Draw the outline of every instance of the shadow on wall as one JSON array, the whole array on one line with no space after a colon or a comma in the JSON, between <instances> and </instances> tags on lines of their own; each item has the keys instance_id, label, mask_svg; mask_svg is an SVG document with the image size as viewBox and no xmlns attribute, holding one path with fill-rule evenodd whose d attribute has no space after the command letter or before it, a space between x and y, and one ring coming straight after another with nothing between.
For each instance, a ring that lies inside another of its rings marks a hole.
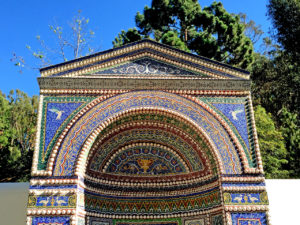
<instances>
[{"instance_id":1,"label":"shadow on wall","mask_svg":"<svg viewBox=\"0 0 300 225\"><path fill-rule=\"evenodd\" d=\"M26 223L26 216L27 202L29 186L29 182L27 183L0 183L0 224L3 225L25 225Z\"/></svg>"}]
</instances>

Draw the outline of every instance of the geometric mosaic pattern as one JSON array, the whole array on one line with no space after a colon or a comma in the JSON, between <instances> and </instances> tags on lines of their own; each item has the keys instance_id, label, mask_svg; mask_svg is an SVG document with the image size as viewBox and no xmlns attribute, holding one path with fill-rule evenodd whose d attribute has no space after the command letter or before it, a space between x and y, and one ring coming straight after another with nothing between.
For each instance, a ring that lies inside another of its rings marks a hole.
<instances>
[{"instance_id":1,"label":"geometric mosaic pattern","mask_svg":"<svg viewBox=\"0 0 300 225\"><path fill-rule=\"evenodd\" d=\"M189 195L169 197L167 198L162 196L158 198L142 197L130 197L132 198L105 196L101 195L97 195L85 194L85 209L88 211L99 211L103 213L112 214L116 214L141 213L155 215L162 215L172 213L182 213L190 211L201 210L208 208L219 206L221 202L218 189L212 189L214 190L209 190L204 193L194 193Z\"/></svg>"}]
</instances>

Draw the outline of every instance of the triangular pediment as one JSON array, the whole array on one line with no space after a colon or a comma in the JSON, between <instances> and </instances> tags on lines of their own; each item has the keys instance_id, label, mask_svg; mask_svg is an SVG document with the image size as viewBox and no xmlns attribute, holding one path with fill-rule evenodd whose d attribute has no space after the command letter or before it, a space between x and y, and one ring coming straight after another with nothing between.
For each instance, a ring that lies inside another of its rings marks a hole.
<instances>
[{"instance_id":1,"label":"triangular pediment","mask_svg":"<svg viewBox=\"0 0 300 225\"><path fill-rule=\"evenodd\" d=\"M131 77L186 77L195 76L210 77L202 73L191 70L185 69L175 65L161 61L148 57L144 57L142 58L138 58L134 60L118 65L113 66L113 67L91 72L90 75L102 76L113 75L119 75L126 77L130 76Z\"/></svg>"},{"instance_id":2,"label":"triangular pediment","mask_svg":"<svg viewBox=\"0 0 300 225\"><path fill-rule=\"evenodd\" d=\"M42 77L52 77L95 78L99 77L124 78L132 77L147 78L175 78L188 77L200 79L249 79L249 72L202 57L198 56L149 40L143 40L134 43L102 52L97 53L92 55L49 67L40 70Z\"/></svg>"}]
</instances>

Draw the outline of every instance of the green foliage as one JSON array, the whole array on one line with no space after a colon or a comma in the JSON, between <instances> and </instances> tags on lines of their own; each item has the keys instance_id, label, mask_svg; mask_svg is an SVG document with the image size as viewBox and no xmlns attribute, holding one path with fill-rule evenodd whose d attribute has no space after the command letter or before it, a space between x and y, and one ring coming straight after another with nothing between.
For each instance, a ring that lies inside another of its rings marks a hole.
<instances>
[{"instance_id":1,"label":"green foliage","mask_svg":"<svg viewBox=\"0 0 300 225\"><path fill-rule=\"evenodd\" d=\"M129 29L127 32L123 30L121 32L115 39L113 42L114 47L119 47L126 44L133 42L138 41L142 39L142 37L139 33L136 28L131 28L133 29Z\"/></svg>"},{"instance_id":2,"label":"green foliage","mask_svg":"<svg viewBox=\"0 0 300 225\"><path fill-rule=\"evenodd\" d=\"M283 169L289 171L287 178L300 178L300 149L299 145L300 141L299 133L300 133L299 113L300 105L300 72L299 55L300 8L300 4L299 0L270 0L268 7L268 14L273 24L274 28L272 37L281 45L273 44L274 40L265 37L265 48L262 55L258 54L255 55L255 62L251 68L253 81L252 90L254 104L263 106L267 111L272 113L276 126L280 128L284 141L285 147L287 150L287 156L288 164L283 165ZM264 142L260 145L264 148Z\"/></svg>"},{"instance_id":3,"label":"green foliage","mask_svg":"<svg viewBox=\"0 0 300 225\"><path fill-rule=\"evenodd\" d=\"M282 169L283 165L287 164L288 161L285 159L287 154L284 143L282 133L275 127L275 123L272 118L271 114L266 112L264 108L258 105L255 109L255 117L257 133L258 135L260 148L263 161L263 165L265 173L266 178L284 178L288 176L288 171Z\"/></svg>"},{"instance_id":4,"label":"green foliage","mask_svg":"<svg viewBox=\"0 0 300 225\"><path fill-rule=\"evenodd\" d=\"M285 168L290 171L291 175L291 177L296 178L300 178L300 134L299 121L296 113L292 113L290 112L285 108L283 108L281 112L281 116L280 117L282 125L281 129L283 136L285 140L286 148L288 151L287 159L288 157L289 164L285 165Z\"/></svg>"},{"instance_id":5,"label":"green foliage","mask_svg":"<svg viewBox=\"0 0 300 225\"><path fill-rule=\"evenodd\" d=\"M186 43L181 40L176 32L177 31L169 31L163 35L161 39L161 42L165 44L169 45L181 50L189 52L190 51L186 45Z\"/></svg>"},{"instance_id":6,"label":"green foliage","mask_svg":"<svg viewBox=\"0 0 300 225\"><path fill-rule=\"evenodd\" d=\"M299 40L300 34L300 0L270 0L268 6L268 14L272 20L273 26L277 32L273 35L276 39L283 47L286 51L294 57L294 59L299 61L300 53L300 38Z\"/></svg>"},{"instance_id":7,"label":"green foliage","mask_svg":"<svg viewBox=\"0 0 300 225\"><path fill-rule=\"evenodd\" d=\"M245 25L240 21L239 16L228 13L220 2L214 2L211 6L206 7L202 10L197 0L153 0L151 7L145 6L143 14L138 12L135 18L138 29L134 29L136 35L140 39L152 37L156 40L174 47L229 64L242 68L249 69L254 59L253 52L253 46L251 40L245 34ZM115 47L134 41L131 37L126 37L133 32L131 28L128 32L122 31L118 36L113 43Z\"/></svg>"},{"instance_id":8,"label":"green foliage","mask_svg":"<svg viewBox=\"0 0 300 225\"><path fill-rule=\"evenodd\" d=\"M300 104L299 100L300 94L300 67L298 62L294 62L290 56L284 52L278 50L272 53L272 58L268 58L264 56L257 55L256 61L252 69L252 73L253 87L252 91L256 102L263 105L267 110L275 115L281 110L283 106L289 109L289 111L294 112L299 114Z\"/></svg>"},{"instance_id":9,"label":"green foliage","mask_svg":"<svg viewBox=\"0 0 300 225\"><path fill-rule=\"evenodd\" d=\"M36 131L35 124L36 126L37 106L37 97L35 96L31 98L24 93L16 89L16 92L12 91L10 93L6 98L0 91L0 172L0 182L27 181L29 180L32 160L34 141Z\"/></svg>"}]
</instances>

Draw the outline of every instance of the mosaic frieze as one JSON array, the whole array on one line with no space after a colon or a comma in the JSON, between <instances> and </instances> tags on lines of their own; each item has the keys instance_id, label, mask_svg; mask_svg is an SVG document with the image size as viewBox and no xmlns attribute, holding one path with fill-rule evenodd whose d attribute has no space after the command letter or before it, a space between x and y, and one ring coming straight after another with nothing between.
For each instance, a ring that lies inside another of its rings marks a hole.
<instances>
[{"instance_id":1,"label":"mosaic frieze","mask_svg":"<svg viewBox=\"0 0 300 225\"><path fill-rule=\"evenodd\" d=\"M199 193L190 194L190 195L177 196L165 198L161 196L161 197L130 197L103 196L99 194L97 195L85 194L85 207L87 211L99 211L103 213L124 214L136 213L140 214L149 213L152 215L158 214L187 212L197 210L201 210L213 207L217 207L221 204L220 195L218 188L216 188L211 190Z\"/></svg>"},{"instance_id":2,"label":"mosaic frieze","mask_svg":"<svg viewBox=\"0 0 300 225\"><path fill-rule=\"evenodd\" d=\"M234 205L251 205L268 204L268 199L267 194L266 192L263 192L259 193L224 193L223 195L225 204Z\"/></svg>"},{"instance_id":3,"label":"mosaic frieze","mask_svg":"<svg viewBox=\"0 0 300 225\"><path fill-rule=\"evenodd\" d=\"M116 96L105 101L97 105L80 118L67 135L62 144L59 151L54 171L54 175L64 176L68 176L72 175L75 160L81 147L85 140L97 126L99 124L119 113L129 109L137 109L143 107L151 107L169 110L179 113L199 125L203 130L211 139L218 150L223 164L224 173L234 174L238 174L242 172L241 165L237 151L227 133L218 121L202 107L190 101L176 95L157 91L153 92L143 91L138 92L133 92ZM76 138L76 142L72 141Z\"/></svg>"},{"instance_id":4,"label":"mosaic frieze","mask_svg":"<svg viewBox=\"0 0 300 225\"><path fill-rule=\"evenodd\" d=\"M82 88L98 90L99 88L107 90L122 90L126 89L133 90L149 89L150 86L152 90L218 90L229 91L227 90L239 91L243 91L247 90L250 91L251 87L251 82L248 80L236 80L233 82L229 80L221 79L222 80L199 79L155 79L145 78L141 79L123 78L122 79L118 78L111 77L110 79L101 78L92 80L88 78L83 77L79 79L74 79L67 77L52 78L52 79L45 78L41 77L43 78L38 78L39 85L41 89L51 89L56 91L57 86L58 84L60 89L70 89L77 90Z\"/></svg>"},{"instance_id":5,"label":"mosaic frieze","mask_svg":"<svg viewBox=\"0 0 300 225\"><path fill-rule=\"evenodd\" d=\"M231 213L232 223L232 225L268 225L266 215L264 212L253 212L251 213Z\"/></svg>"},{"instance_id":6,"label":"mosaic frieze","mask_svg":"<svg viewBox=\"0 0 300 225\"><path fill-rule=\"evenodd\" d=\"M28 200L28 207L31 208L33 207L38 208L58 208L56 207L62 208L66 208L75 207L76 205L76 195L60 196L37 196L29 195Z\"/></svg>"},{"instance_id":7,"label":"mosaic frieze","mask_svg":"<svg viewBox=\"0 0 300 225\"><path fill-rule=\"evenodd\" d=\"M40 142L39 160L38 169L45 169L48 161L49 155L54 144L57 138L61 133L68 123L75 115L79 111L89 102L94 98L88 97L44 97L43 100L42 114Z\"/></svg>"},{"instance_id":8,"label":"mosaic frieze","mask_svg":"<svg viewBox=\"0 0 300 225\"><path fill-rule=\"evenodd\" d=\"M235 134L243 148L249 163L250 168L256 167L256 159L254 146L253 135L253 130L250 111L249 110L249 103L247 97L225 97L221 98L215 97L199 97L199 99L207 104L215 110L227 123Z\"/></svg>"}]
</instances>

